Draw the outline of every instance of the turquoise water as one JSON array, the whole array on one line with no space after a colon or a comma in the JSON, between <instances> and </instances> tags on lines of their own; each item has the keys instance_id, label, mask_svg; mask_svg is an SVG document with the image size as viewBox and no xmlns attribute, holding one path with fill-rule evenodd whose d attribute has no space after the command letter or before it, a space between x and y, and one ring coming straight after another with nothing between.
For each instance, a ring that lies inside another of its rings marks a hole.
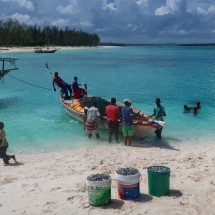
<instances>
[{"instance_id":1,"label":"turquoise water","mask_svg":"<svg viewBox=\"0 0 215 215\"><path fill-rule=\"evenodd\" d=\"M17 152L25 152L65 150L69 148L91 146L102 144L107 144L107 134L102 132L102 141L88 140L83 131L82 125L68 116L62 107L57 93L52 90L52 84L50 75L44 64L48 62L52 72L58 71L61 77L70 84L76 74L79 78L79 82L88 84L88 94L96 95L107 98L116 97L119 102L128 97L133 101L133 105L144 110L151 115L155 98L159 96L167 112L166 123L162 138L168 143L174 142L178 144L187 141L200 144L213 141L215 113L215 47L185 47L167 46L162 48L146 46L137 47L133 46L117 48L59 51L53 54L18 53L8 54L0 53L0 57L15 57L19 59L16 64L19 70L11 72L10 75L29 83L49 89L44 89L25 84L9 76L5 77L4 84L0 84L0 121L5 121L5 128L10 145L10 149ZM183 112L183 104L194 105L197 101L201 102L202 108L197 115ZM154 135L150 138L154 141Z\"/></svg>"}]
</instances>

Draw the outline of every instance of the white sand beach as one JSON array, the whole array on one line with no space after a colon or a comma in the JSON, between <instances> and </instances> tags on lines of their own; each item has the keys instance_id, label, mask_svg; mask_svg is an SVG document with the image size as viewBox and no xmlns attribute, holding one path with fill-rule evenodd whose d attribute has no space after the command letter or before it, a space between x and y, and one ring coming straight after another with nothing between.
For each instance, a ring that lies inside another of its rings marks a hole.
<instances>
[{"instance_id":1,"label":"white sand beach","mask_svg":"<svg viewBox=\"0 0 215 215\"><path fill-rule=\"evenodd\" d=\"M0 214L13 214L17 215L24 214L29 215L40 214L66 214L64 215L87 214L105 215L116 214L130 215L153 214L188 214L192 215L197 214L214 214L215 202L215 150L212 145L176 144L173 141L169 144L160 143L138 145L127 147L123 145L111 144L108 146L102 146L94 148L80 149L54 153L47 153L31 155L26 155L18 154L17 159L23 165L16 165L11 161L11 166L4 166L2 161L0 164L0 190L1 194L0 203ZM94 207L89 205L85 182L87 176L94 173L108 173L112 178L112 202L108 205L100 207ZM140 184L141 195L136 201L127 201L119 199L117 191L117 182L115 178L116 169L120 167L133 167L138 169L142 175L142 180ZM167 166L171 169L170 184L170 192L169 196L159 197L153 197L148 194L147 166L162 165Z\"/></svg>"},{"instance_id":2,"label":"white sand beach","mask_svg":"<svg viewBox=\"0 0 215 215\"><path fill-rule=\"evenodd\" d=\"M36 48L40 48L40 47L0 47L0 54L3 53L9 53L26 52L34 52L34 49ZM50 46L49 48L50 50L55 49L59 51L62 50L76 50L87 49L91 49L108 48L112 48L117 46L98 46L92 47L94 46L90 47L86 46L87 47L79 47L63 46ZM48 47L42 47L45 51L47 48Z\"/></svg>"}]
</instances>

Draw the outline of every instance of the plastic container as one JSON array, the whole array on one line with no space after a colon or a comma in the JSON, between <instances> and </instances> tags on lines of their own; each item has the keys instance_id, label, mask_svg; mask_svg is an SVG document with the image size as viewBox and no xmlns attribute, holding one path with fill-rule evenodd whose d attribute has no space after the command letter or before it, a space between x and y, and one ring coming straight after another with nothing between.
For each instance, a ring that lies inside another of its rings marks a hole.
<instances>
[{"instance_id":1,"label":"plastic container","mask_svg":"<svg viewBox=\"0 0 215 215\"><path fill-rule=\"evenodd\" d=\"M158 197L168 195L170 190L170 168L163 166L150 166L152 167L148 167L147 172L148 170L148 184L149 194L153 196L157 196Z\"/></svg>"},{"instance_id":2,"label":"plastic container","mask_svg":"<svg viewBox=\"0 0 215 215\"><path fill-rule=\"evenodd\" d=\"M127 200L132 200L138 198L140 195L140 187L141 175L142 174L138 173L134 175L129 175L123 176L125 175L116 174L116 177L118 185L118 194L120 199Z\"/></svg>"},{"instance_id":3,"label":"plastic container","mask_svg":"<svg viewBox=\"0 0 215 215\"><path fill-rule=\"evenodd\" d=\"M111 202L111 178L109 178L109 179L101 181L92 181L86 180L87 189L88 193L88 196L89 204L93 206L98 206L105 205Z\"/></svg>"}]
</instances>

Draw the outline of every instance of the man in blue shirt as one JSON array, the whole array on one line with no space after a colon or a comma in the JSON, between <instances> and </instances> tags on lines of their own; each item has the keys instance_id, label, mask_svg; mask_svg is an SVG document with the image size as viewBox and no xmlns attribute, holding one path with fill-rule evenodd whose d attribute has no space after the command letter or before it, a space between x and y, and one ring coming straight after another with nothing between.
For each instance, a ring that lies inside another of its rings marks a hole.
<instances>
[{"instance_id":1,"label":"man in blue shirt","mask_svg":"<svg viewBox=\"0 0 215 215\"><path fill-rule=\"evenodd\" d=\"M125 145L127 145L127 141L130 147L132 139L134 132L134 128L133 121L131 116L135 114L130 106L131 106L131 101L129 99L125 99L124 102L125 106L123 106L121 112L123 120L122 133L123 131L124 141Z\"/></svg>"},{"instance_id":2,"label":"man in blue shirt","mask_svg":"<svg viewBox=\"0 0 215 215\"><path fill-rule=\"evenodd\" d=\"M163 116L166 116L165 110L163 106L159 103L161 103L160 98L156 98L155 102L156 104L156 106L154 108L153 112L154 112L152 116L150 117L154 117L154 119L159 121L163 121ZM162 128L156 130L155 132L157 136L158 139L161 139L161 135L163 127L160 127Z\"/></svg>"}]
</instances>

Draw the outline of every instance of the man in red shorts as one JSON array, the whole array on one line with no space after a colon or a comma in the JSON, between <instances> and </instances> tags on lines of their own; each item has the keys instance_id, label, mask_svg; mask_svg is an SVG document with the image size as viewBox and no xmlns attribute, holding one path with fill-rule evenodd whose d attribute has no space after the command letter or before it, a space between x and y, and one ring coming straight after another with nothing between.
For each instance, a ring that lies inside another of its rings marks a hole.
<instances>
[{"instance_id":1,"label":"man in red shorts","mask_svg":"<svg viewBox=\"0 0 215 215\"><path fill-rule=\"evenodd\" d=\"M79 87L80 84L78 84L78 79L75 75L73 82L72 83L72 87L74 95L74 99L76 99L83 98L84 94L88 93L85 91L87 90Z\"/></svg>"},{"instance_id":2,"label":"man in red shorts","mask_svg":"<svg viewBox=\"0 0 215 215\"><path fill-rule=\"evenodd\" d=\"M114 132L116 142L118 142L119 126L119 112L120 112L118 107L116 105L116 100L117 99L113 98L111 100L111 105L106 106L105 112L107 116L108 125L109 131L109 142L111 143L112 139L112 135Z\"/></svg>"}]
</instances>

